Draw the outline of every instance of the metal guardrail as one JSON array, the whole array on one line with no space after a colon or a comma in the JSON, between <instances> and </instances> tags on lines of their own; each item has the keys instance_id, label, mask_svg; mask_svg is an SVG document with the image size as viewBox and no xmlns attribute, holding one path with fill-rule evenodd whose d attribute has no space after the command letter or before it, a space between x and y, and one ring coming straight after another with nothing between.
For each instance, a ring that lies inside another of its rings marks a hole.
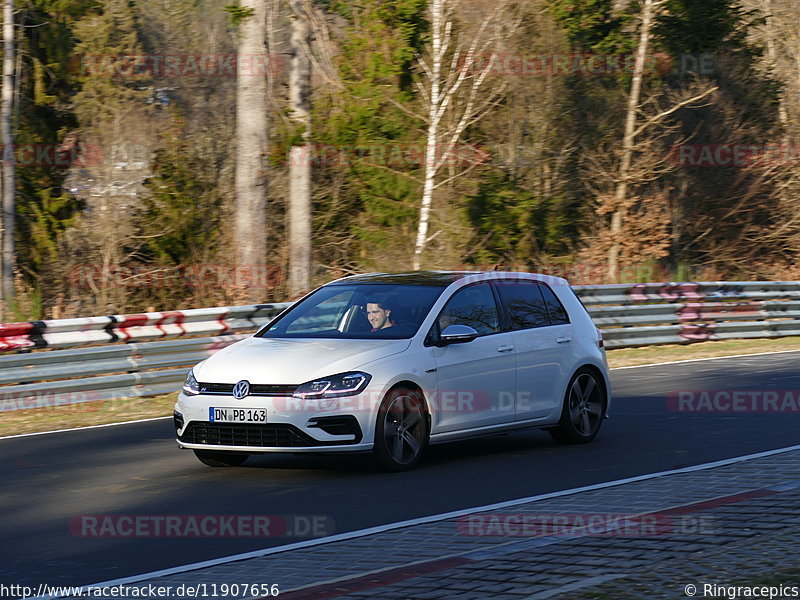
<instances>
[{"instance_id":1,"label":"metal guardrail","mask_svg":"<svg viewBox=\"0 0 800 600\"><path fill-rule=\"evenodd\" d=\"M0 325L0 352L17 352L0 357L0 412L26 408L48 407L92 401L155 395L176 391L182 382L189 367L224 347L244 338L291 304L281 303L31 322ZM800 282L687 282L581 286L574 288L603 334L607 348L613 348L734 338L758 338L800 335Z\"/></svg>"},{"instance_id":2,"label":"metal guardrail","mask_svg":"<svg viewBox=\"0 0 800 600\"><path fill-rule=\"evenodd\" d=\"M103 344L163 339L197 335L221 335L252 330L271 320L292 303L278 303L149 313L55 320L35 321L0 325L0 351L73 347L94 344Z\"/></svg>"},{"instance_id":3,"label":"metal guardrail","mask_svg":"<svg viewBox=\"0 0 800 600\"><path fill-rule=\"evenodd\" d=\"M250 333L276 316L292 303L254 305L30 322L0 325L0 351L19 353L0 357L0 412L28 408L48 407L102 400L158 395L175 391L183 382L188 368L224 347L247 337Z\"/></svg>"},{"instance_id":4,"label":"metal guardrail","mask_svg":"<svg viewBox=\"0 0 800 600\"><path fill-rule=\"evenodd\" d=\"M709 282L653 283L587 286L574 287L596 324L602 330L606 348L618 348L648 345L681 343L738 338L764 338L800 335L800 282Z\"/></svg>"}]
</instances>

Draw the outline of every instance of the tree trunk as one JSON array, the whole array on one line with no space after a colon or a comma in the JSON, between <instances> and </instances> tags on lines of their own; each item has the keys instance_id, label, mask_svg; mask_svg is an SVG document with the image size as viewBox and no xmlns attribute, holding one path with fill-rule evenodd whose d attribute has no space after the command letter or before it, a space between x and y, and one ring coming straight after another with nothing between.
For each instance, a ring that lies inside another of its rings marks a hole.
<instances>
[{"instance_id":1,"label":"tree trunk","mask_svg":"<svg viewBox=\"0 0 800 600\"><path fill-rule=\"evenodd\" d=\"M454 151L466 129L487 115L500 101L505 92L505 86L487 80L492 67L492 61L480 61L482 57L505 37L510 36L519 24L514 5L509 0L499 0L489 6L488 11L467 40L453 33L457 26L454 11L460 6L458 0L429 0L428 7L431 25L431 46L429 60L420 59L425 81L430 85L422 92L427 102L425 159L422 197L412 264L415 270L420 269L426 244L438 233L428 236L433 193L435 189L462 175L481 162L480 158L473 159L467 168L461 168L454 160ZM449 176L437 182L437 174L447 162ZM454 53L447 53L455 43Z\"/></svg>"},{"instance_id":2,"label":"tree trunk","mask_svg":"<svg viewBox=\"0 0 800 600\"><path fill-rule=\"evenodd\" d=\"M9 320L14 294L14 269L16 260L15 245L15 165L13 149L12 116L14 85L14 0L5 0L3 8L3 36L4 52L2 90L0 94L0 136L3 147L2 180L3 233L2 240L2 283L0 287L2 294L2 320Z\"/></svg>"},{"instance_id":3,"label":"tree trunk","mask_svg":"<svg viewBox=\"0 0 800 600\"><path fill-rule=\"evenodd\" d=\"M311 61L310 52L311 31L307 11L311 9L304 0L291 0L291 64L289 76L289 98L291 118L302 131L302 144L293 146L290 151L289 196L289 282L288 289L291 297L299 296L311 287L311 255L312 245L311 234L311 154L309 146L311 131L310 105L311 85Z\"/></svg>"},{"instance_id":4,"label":"tree trunk","mask_svg":"<svg viewBox=\"0 0 800 600\"><path fill-rule=\"evenodd\" d=\"M240 8L252 10L252 14L241 22L238 33L239 37L238 48L239 67L237 75L235 201L235 224L236 266L255 269L263 269L267 261L267 235L266 226L268 125L267 114L268 101L266 75L260 65L267 65L267 51L265 39L266 0L241 0ZM264 290L252 290L252 296L256 296Z\"/></svg>"},{"instance_id":5,"label":"tree trunk","mask_svg":"<svg viewBox=\"0 0 800 600\"><path fill-rule=\"evenodd\" d=\"M765 18L765 26L767 57L771 75L777 80L781 80L777 70L777 53L775 40L776 36L775 27L774 23L775 19L772 13L772 0L763 0L762 5ZM788 123L788 116L785 104L785 99L784 92L780 91L778 98L778 115L781 125L785 128ZM788 147L789 141L785 131L783 142Z\"/></svg>"},{"instance_id":6,"label":"tree trunk","mask_svg":"<svg viewBox=\"0 0 800 600\"><path fill-rule=\"evenodd\" d=\"M639 44L637 51L627 109L618 179L615 188L615 210L611 216L610 231L612 243L609 249L607 263L608 277L610 282L617 282L619 275L619 261L620 243L618 238L622 230L628 186L628 179L631 166L635 139L636 117L640 102L641 88L648 47L654 15L654 0L644 0Z\"/></svg>"},{"instance_id":7,"label":"tree trunk","mask_svg":"<svg viewBox=\"0 0 800 600\"><path fill-rule=\"evenodd\" d=\"M431 0L432 33L431 74L431 84L425 156L425 170L422 200L413 260L413 270L419 270L421 266L422 253L426 244L435 175L438 168L437 161L437 146L439 121L441 117L440 108L441 98L440 85L442 58L442 23L444 15L443 0Z\"/></svg>"}]
</instances>

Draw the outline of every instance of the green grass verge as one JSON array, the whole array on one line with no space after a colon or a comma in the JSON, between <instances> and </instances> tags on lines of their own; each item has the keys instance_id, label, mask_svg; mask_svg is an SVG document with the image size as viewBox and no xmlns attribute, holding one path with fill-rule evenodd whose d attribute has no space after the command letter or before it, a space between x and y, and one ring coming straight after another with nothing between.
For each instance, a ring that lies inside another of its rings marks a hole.
<instances>
[{"instance_id":1,"label":"green grass verge","mask_svg":"<svg viewBox=\"0 0 800 600\"><path fill-rule=\"evenodd\" d=\"M128 398L89 402L71 405L65 405L32 409L24 409L4 412L0 425L0 437L19 434L59 430L165 416L171 415L177 397L175 393L155 397L139 398Z\"/></svg>"},{"instance_id":2,"label":"green grass verge","mask_svg":"<svg viewBox=\"0 0 800 600\"><path fill-rule=\"evenodd\" d=\"M609 364L612 368L619 367L693 359L729 356L744 354L773 352L789 350L800 350L800 337L785 337L787 338L711 341L685 345L680 344L631 348L610 350L607 352Z\"/></svg>"}]
</instances>

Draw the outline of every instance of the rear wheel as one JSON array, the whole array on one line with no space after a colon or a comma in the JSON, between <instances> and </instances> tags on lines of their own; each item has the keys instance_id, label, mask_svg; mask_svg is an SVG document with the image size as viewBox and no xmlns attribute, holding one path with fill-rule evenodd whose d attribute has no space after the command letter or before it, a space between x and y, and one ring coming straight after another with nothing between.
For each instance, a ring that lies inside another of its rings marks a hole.
<instances>
[{"instance_id":1,"label":"rear wheel","mask_svg":"<svg viewBox=\"0 0 800 600\"><path fill-rule=\"evenodd\" d=\"M574 374L569 384L566 392L561 416L558 426L548 430L552 437L558 442L574 444L591 442L599 431L605 413L606 397L603 384L595 373L588 369L581 369Z\"/></svg>"},{"instance_id":2,"label":"rear wheel","mask_svg":"<svg viewBox=\"0 0 800 600\"><path fill-rule=\"evenodd\" d=\"M208 466L215 467L235 467L240 466L249 458L249 454L236 452L224 451L219 451L199 450L195 449L194 452L196 456L200 461Z\"/></svg>"},{"instance_id":3,"label":"rear wheel","mask_svg":"<svg viewBox=\"0 0 800 600\"><path fill-rule=\"evenodd\" d=\"M380 407L377 420L373 453L379 463L386 469L392 471L404 471L413 467L419 460L428 439L428 431L427 420L421 395L418 391L398 388L389 392Z\"/></svg>"}]
</instances>

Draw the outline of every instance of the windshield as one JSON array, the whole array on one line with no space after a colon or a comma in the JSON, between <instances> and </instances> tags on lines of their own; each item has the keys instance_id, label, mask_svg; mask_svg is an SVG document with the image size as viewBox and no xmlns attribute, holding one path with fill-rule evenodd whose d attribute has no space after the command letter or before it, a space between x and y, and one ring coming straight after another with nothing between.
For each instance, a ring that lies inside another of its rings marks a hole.
<instances>
[{"instance_id":1,"label":"windshield","mask_svg":"<svg viewBox=\"0 0 800 600\"><path fill-rule=\"evenodd\" d=\"M330 285L320 288L259 331L255 337L276 338L374 339L406 339L415 335L432 306L447 285L359 284Z\"/></svg>"}]
</instances>

